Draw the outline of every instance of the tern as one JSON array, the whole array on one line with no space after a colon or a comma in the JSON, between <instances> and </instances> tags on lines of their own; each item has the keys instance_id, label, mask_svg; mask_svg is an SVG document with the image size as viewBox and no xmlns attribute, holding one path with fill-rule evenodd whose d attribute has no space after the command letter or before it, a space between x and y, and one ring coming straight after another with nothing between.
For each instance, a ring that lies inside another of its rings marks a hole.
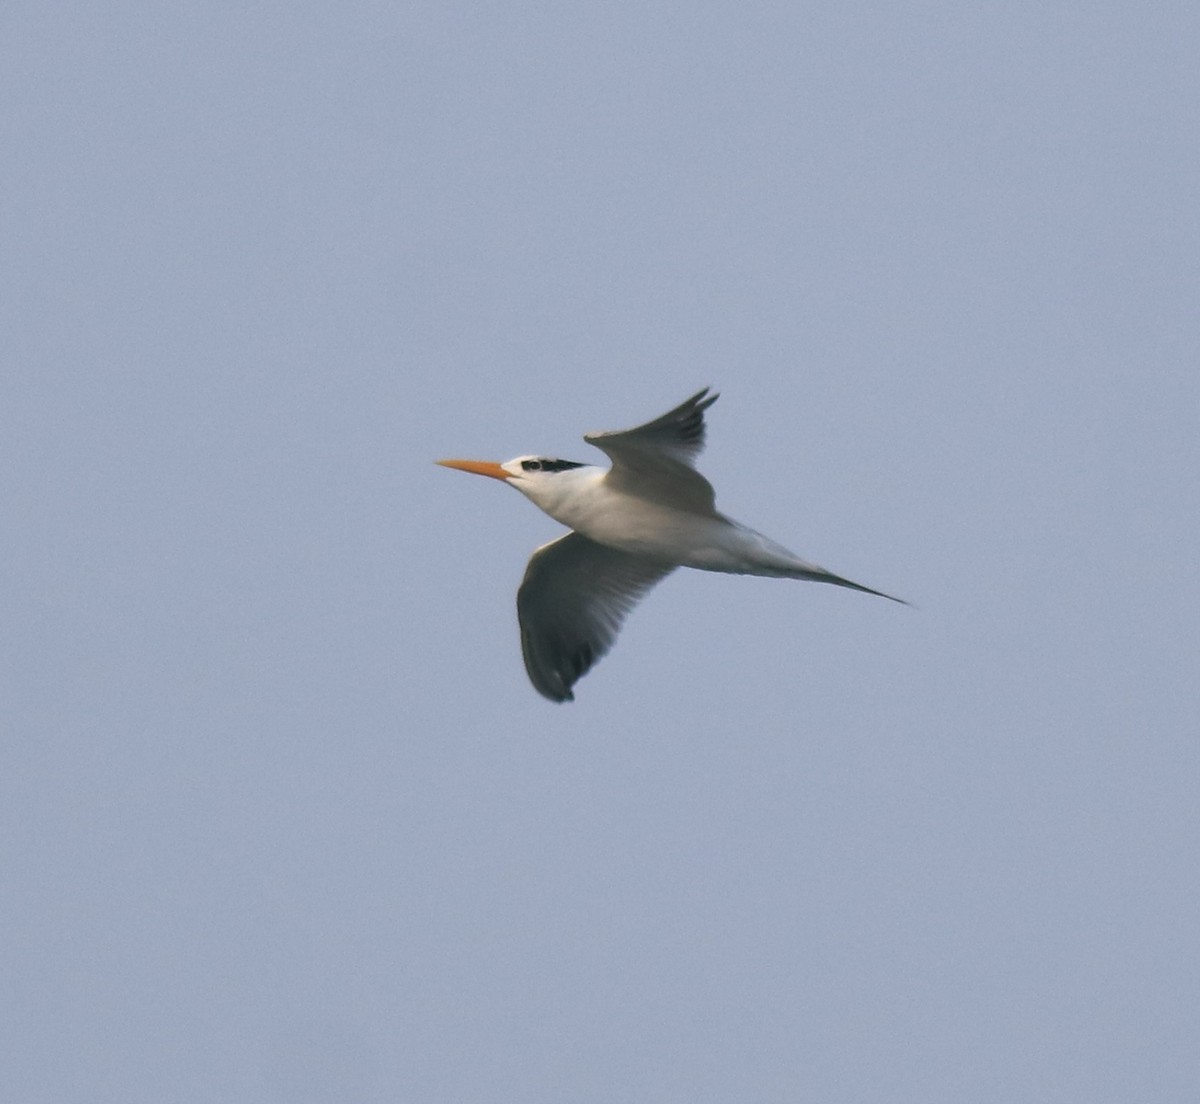
<instances>
[{"instance_id":1,"label":"tern","mask_svg":"<svg viewBox=\"0 0 1200 1104\"><path fill-rule=\"evenodd\" d=\"M628 612L656 584L681 565L707 571L797 579L828 583L907 604L903 600L851 581L804 560L767 537L717 512L713 487L693 466L704 445L706 411L719 397L707 387L667 413L634 429L587 433L583 440L608 454L610 469L552 457L525 455L503 463L456 459L436 461L443 466L503 480L572 531L538 548L531 557L516 599L524 664L533 685L544 697L556 702L574 701L573 686L610 648Z\"/></svg>"}]
</instances>

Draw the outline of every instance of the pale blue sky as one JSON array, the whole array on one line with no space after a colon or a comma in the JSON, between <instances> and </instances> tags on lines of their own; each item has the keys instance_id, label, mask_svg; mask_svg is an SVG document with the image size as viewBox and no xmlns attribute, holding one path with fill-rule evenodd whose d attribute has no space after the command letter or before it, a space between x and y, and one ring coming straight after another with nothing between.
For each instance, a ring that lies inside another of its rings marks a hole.
<instances>
[{"instance_id":1,"label":"pale blue sky","mask_svg":"<svg viewBox=\"0 0 1200 1104\"><path fill-rule=\"evenodd\" d=\"M1197 844L1200 395L1197 13L1187 4L399 4L8 4L0 21L4 527L0 952L6 1093L23 1103L848 1101L1091 1104L1193 1100L1200 1092ZM579 436L656 415L706 384L721 390L702 464L724 511L832 570L914 601L917 611L829 587L678 572L634 613L617 647L563 707L539 699L521 670L513 596L530 550L559 529L511 490L434 467L437 456L600 458Z\"/></svg>"}]
</instances>

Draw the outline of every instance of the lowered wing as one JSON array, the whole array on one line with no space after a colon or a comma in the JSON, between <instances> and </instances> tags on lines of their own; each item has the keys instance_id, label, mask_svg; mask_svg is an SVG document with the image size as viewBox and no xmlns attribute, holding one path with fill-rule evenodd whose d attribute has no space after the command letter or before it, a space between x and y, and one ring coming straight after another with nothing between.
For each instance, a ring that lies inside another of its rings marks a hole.
<instances>
[{"instance_id":1,"label":"lowered wing","mask_svg":"<svg viewBox=\"0 0 1200 1104\"><path fill-rule=\"evenodd\" d=\"M572 686L610 649L626 615L648 590L673 570L673 565L661 564L598 544L574 531L538 549L530 560L517 597L522 649L528 676L539 693L556 702L573 700Z\"/></svg>"}]
</instances>

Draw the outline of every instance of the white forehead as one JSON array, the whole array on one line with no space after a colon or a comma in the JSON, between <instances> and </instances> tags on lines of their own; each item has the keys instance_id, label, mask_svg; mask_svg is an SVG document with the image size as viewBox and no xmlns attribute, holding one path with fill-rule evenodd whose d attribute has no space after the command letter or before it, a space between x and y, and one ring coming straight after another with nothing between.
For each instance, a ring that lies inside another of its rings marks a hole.
<instances>
[{"instance_id":1,"label":"white forehead","mask_svg":"<svg viewBox=\"0 0 1200 1104\"><path fill-rule=\"evenodd\" d=\"M525 469L523 465L527 462L540 459L533 455L525 455L514 458L499 465L506 471L515 475L524 473Z\"/></svg>"}]
</instances>

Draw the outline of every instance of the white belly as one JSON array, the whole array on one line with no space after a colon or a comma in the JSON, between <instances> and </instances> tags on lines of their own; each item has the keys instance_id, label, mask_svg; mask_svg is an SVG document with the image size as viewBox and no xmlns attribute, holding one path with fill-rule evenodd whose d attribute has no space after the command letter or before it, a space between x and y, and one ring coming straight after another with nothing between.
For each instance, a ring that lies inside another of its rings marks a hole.
<instances>
[{"instance_id":1,"label":"white belly","mask_svg":"<svg viewBox=\"0 0 1200 1104\"><path fill-rule=\"evenodd\" d=\"M593 541L634 554L674 564L712 571L748 574L783 574L801 562L790 552L761 535L719 515L706 516L670 509L659 504L625 496L613 496L609 501L591 504L593 509L558 518Z\"/></svg>"}]
</instances>

